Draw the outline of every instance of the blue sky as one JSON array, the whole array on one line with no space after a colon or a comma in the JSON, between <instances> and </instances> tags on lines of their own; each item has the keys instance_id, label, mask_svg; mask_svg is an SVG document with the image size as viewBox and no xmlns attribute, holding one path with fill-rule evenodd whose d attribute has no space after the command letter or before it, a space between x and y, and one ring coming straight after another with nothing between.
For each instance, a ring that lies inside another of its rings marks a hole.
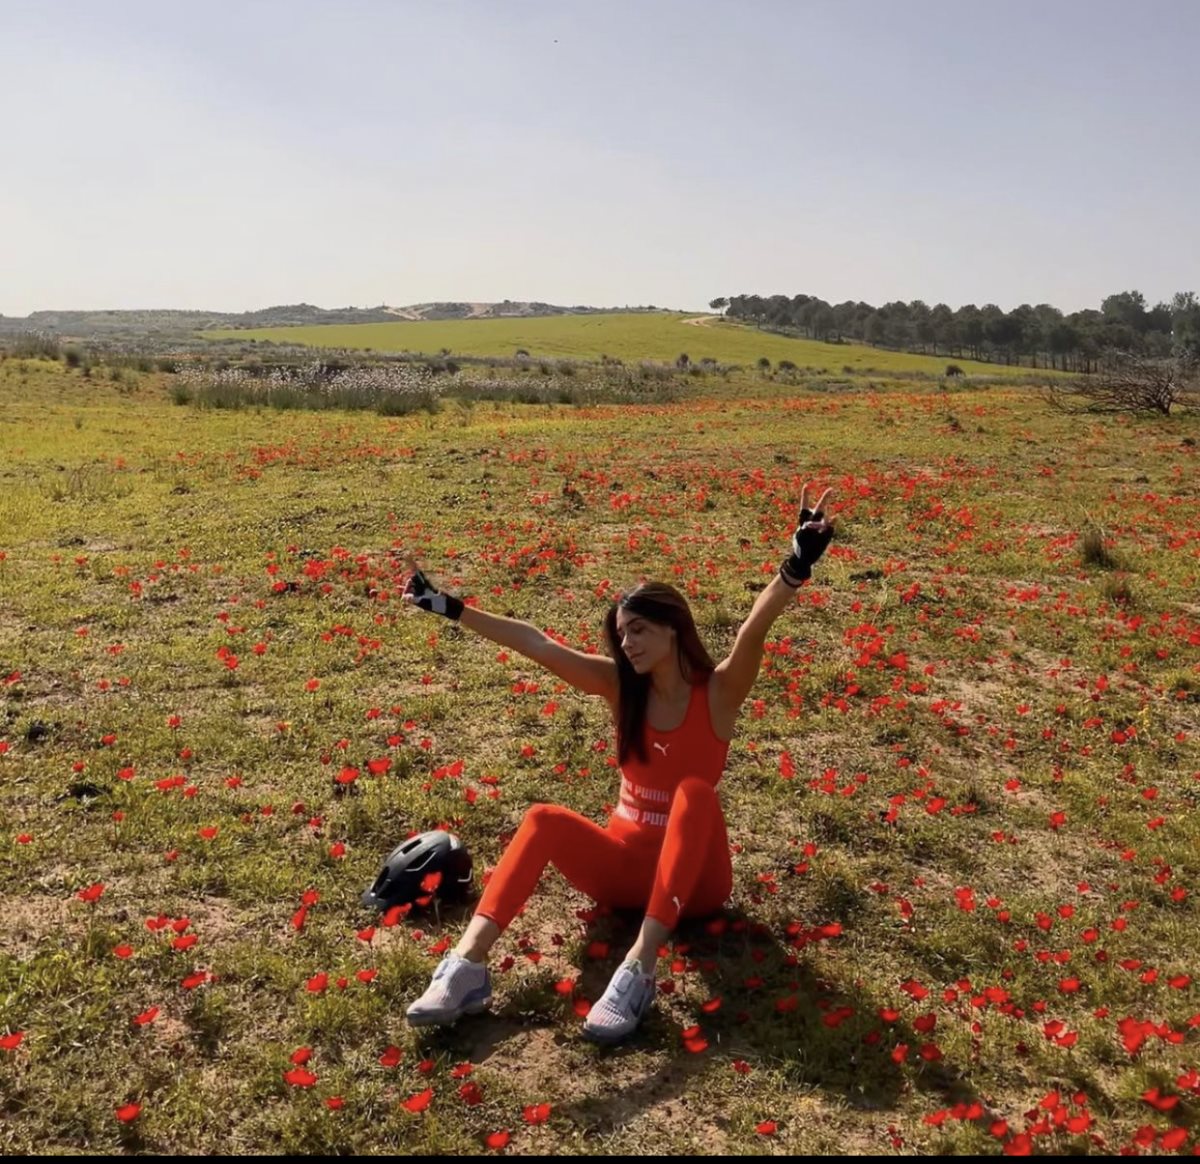
<instances>
[{"instance_id":1,"label":"blue sky","mask_svg":"<svg viewBox=\"0 0 1200 1164\"><path fill-rule=\"evenodd\" d=\"M1098 305L1105 293L1138 288L1153 302L1200 285L1200 67L1200 1L1010 0L793 0L603 0L243 1L200 4L0 0L6 55L0 86L5 127L0 152L0 312L20 316L34 309L179 307L237 311L302 300L325 307L507 298L602 306L649 304L696 309L718 294L804 292L839 301L1050 302L1068 310Z\"/></svg>"}]
</instances>

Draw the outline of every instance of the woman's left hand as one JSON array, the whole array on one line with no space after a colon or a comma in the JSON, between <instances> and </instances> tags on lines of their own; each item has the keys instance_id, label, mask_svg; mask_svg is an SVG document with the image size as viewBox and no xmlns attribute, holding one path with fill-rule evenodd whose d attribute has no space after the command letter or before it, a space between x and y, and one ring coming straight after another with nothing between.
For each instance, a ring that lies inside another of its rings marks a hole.
<instances>
[{"instance_id":1,"label":"woman's left hand","mask_svg":"<svg viewBox=\"0 0 1200 1164\"><path fill-rule=\"evenodd\" d=\"M796 587L811 576L812 568L821 557L834 535L834 520L825 515L825 506L833 488L826 489L813 509L808 507L809 482L802 487L799 521L792 538L792 554L781 566L781 575L786 584Z\"/></svg>"}]
</instances>

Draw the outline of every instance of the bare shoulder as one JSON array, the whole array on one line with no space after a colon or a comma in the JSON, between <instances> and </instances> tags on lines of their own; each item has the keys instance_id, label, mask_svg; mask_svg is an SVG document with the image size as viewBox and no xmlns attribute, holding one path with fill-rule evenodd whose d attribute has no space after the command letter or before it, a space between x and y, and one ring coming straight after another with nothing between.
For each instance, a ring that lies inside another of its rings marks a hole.
<instances>
[{"instance_id":1,"label":"bare shoulder","mask_svg":"<svg viewBox=\"0 0 1200 1164\"><path fill-rule=\"evenodd\" d=\"M743 700L733 692L720 671L714 671L708 684L708 698L710 718L714 732L722 740L727 742L732 739L737 719Z\"/></svg>"},{"instance_id":2,"label":"bare shoulder","mask_svg":"<svg viewBox=\"0 0 1200 1164\"><path fill-rule=\"evenodd\" d=\"M530 657L579 690L587 694L602 696L610 701L616 698L618 691L617 667L614 661L605 655L584 653L563 645L543 634L539 634L527 652Z\"/></svg>"}]
</instances>

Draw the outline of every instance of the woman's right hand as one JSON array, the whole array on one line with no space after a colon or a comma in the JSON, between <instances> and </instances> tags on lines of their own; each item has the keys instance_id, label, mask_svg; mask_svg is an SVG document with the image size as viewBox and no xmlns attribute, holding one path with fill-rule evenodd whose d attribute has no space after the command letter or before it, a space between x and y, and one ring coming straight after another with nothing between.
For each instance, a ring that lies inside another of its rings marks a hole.
<instances>
[{"instance_id":1,"label":"woman's right hand","mask_svg":"<svg viewBox=\"0 0 1200 1164\"><path fill-rule=\"evenodd\" d=\"M456 621L460 618L464 607L462 600L439 590L420 569L411 557L406 557L405 562L411 572L401 596L404 601L425 611L441 615Z\"/></svg>"}]
</instances>

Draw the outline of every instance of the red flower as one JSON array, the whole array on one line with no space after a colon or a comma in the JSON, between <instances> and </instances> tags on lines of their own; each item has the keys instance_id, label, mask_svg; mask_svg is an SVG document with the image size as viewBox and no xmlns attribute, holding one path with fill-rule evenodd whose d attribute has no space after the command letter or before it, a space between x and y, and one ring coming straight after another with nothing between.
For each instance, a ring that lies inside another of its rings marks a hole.
<instances>
[{"instance_id":1,"label":"red flower","mask_svg":"<svg viewBox=\"0 0 1200 1164\"><path fill-rule=\"evenodd\" d=\"M287 1083L292 1086L305 1088L310 1087L317 1082L317 1077L313 1074L302 1067L297 1067L284 1073L284 1078Z\"/></svg>"},{"instance_id":2,"label":"red flower","mask_svg":"<svg viewBox=\"0 0 1200 1164\"><path fill-rule=\"evenodd\" d=\"M400 1106L409 1112L416 1113L424 1112L428 1108L433 1096L433 1089L427 1089L416 1094L401 1102Z\"/></svg>"},{"instance_id":3,"label":"red flower","mask_svg":"<svg viewBox=\"0 0 1200 1164\"><path fill-rule=\"evenodd\" d=\"M1170 1111L1178 1105L1180 1096L1174 1095L1161 1095L1159 1088L1155 1087L1142 1093L1143 1100L1160 1112Z\"/></svg>"},{"instance_id":4,"label":"red flower","mask_svg":"<svg viewBox=\"0 0 1200 1164\"><path fill-rule=\"evenodd\" d=\"M16 1049L24 1039L24 1032L14 1032L0 1038L0 1050L12 1051Z\"/></svg>"},{"instance_id":5,"label":"red flower","mask_svg":"<svg viewBox=\"0 0 1200 1164\"><path fill-rule=\"evenodd\" d=\"M312 1053L311 1048L307 1047L300 1047L290 1056L290 1062L297 1066L301 1066L308 1062Z\"/></svg>"},{"instance_id":6,"label":"red flower","mask_svg":"<svg viewBox=\"0 0 1200 1164\"><path fill-rule=\"evenodd\" d=\"M758 1134L768 1136L776 1134L777 1128L777 1122L772 1120L759 1122L756 1126L756 1130Z\"/></svg>"},{"instance_id":7,"label":"red flower","mask_svg":"<svg viewBox=\"0 0 1200 1164\"><path fill-rule=\"evenodd\" d=\"M309 979L306 984L307 991L313 993L321 993L328 987L328 974L321 972Z\"/></svg>"},{"instance_id":8,"label":"red flower","mask_svg":"<svg viewBox=\"0 0 1200 1164\"><path fill-rule=\"evenodd\" d=\"M78 892L76 895L79 900L90 903L96 901L103 893L106 886L102 883L96 883L85 889Z\"/></svg>"},{"instance_id":9,"label":"red flower","mask_svg":"<svg viewBox=\"0 0 1200 1164\"><path fill-rule=\"evenodd\" d=\"M116 1119L122 1123L128 1123L134 1120L139 1114L141 1109L139 1104L135 1103L129 1103L115 1110Z\"/></svg>"},{"instance_id":10,"label":"red flower","mask_svg":"<svg viewBox=\"0 0 1200 1164\"><path fill-rule=\"evenodd\" d=\"M120 959L126 959L132 956L134 952L133 948L127 944L122 944L113 949L114 956Z\"/></svg>"},{"instance_id":11,"label":"red flower","mask_svg":"<svg viewBox=\"0 0 1200 1164\"><path fill-rule=\"evenodd\" d=\"M502 1130L491 1133L485 1137L485 1145L490 1149L498 1151L503 1150L509 1143L511 1136L508 1130Z\"/></svg>"},{"instance_id":12,"label":"red flower","mask_svg":"<svg viewBox=\"0 0 1200 1164\"><path fill-rule=\"evenodd\" d=\"M143 1026L153 1022L157 1017L160 1009L156 1006L152 1006L147 1010L133 1017L132 1022L134 1025Z\"/></svg>"},{"instance_id":13,"label":"red flower","mask_svg":"<svg viewBox=\"0 0 1200 1164\"><path fill-rule=\"evenodd\" d=\"M403 1050L394 1045L389 1045L383 1054L378 1060L381 1066L388 1068L392 1068L398 1065L403 1055Z\"/></svg>"},{"instance_id":14,"label":"red flower","mask_svg":"<svg viewBox=\"0 0 1200 1164\"><path fill-rule=\"evenodd\" d=\"M545 1124L548 1120L553 1107L548 1103L526 1106L523 1111L523 1117L526 1123L530 1125Z\"/></svg>"}]
</instances>

